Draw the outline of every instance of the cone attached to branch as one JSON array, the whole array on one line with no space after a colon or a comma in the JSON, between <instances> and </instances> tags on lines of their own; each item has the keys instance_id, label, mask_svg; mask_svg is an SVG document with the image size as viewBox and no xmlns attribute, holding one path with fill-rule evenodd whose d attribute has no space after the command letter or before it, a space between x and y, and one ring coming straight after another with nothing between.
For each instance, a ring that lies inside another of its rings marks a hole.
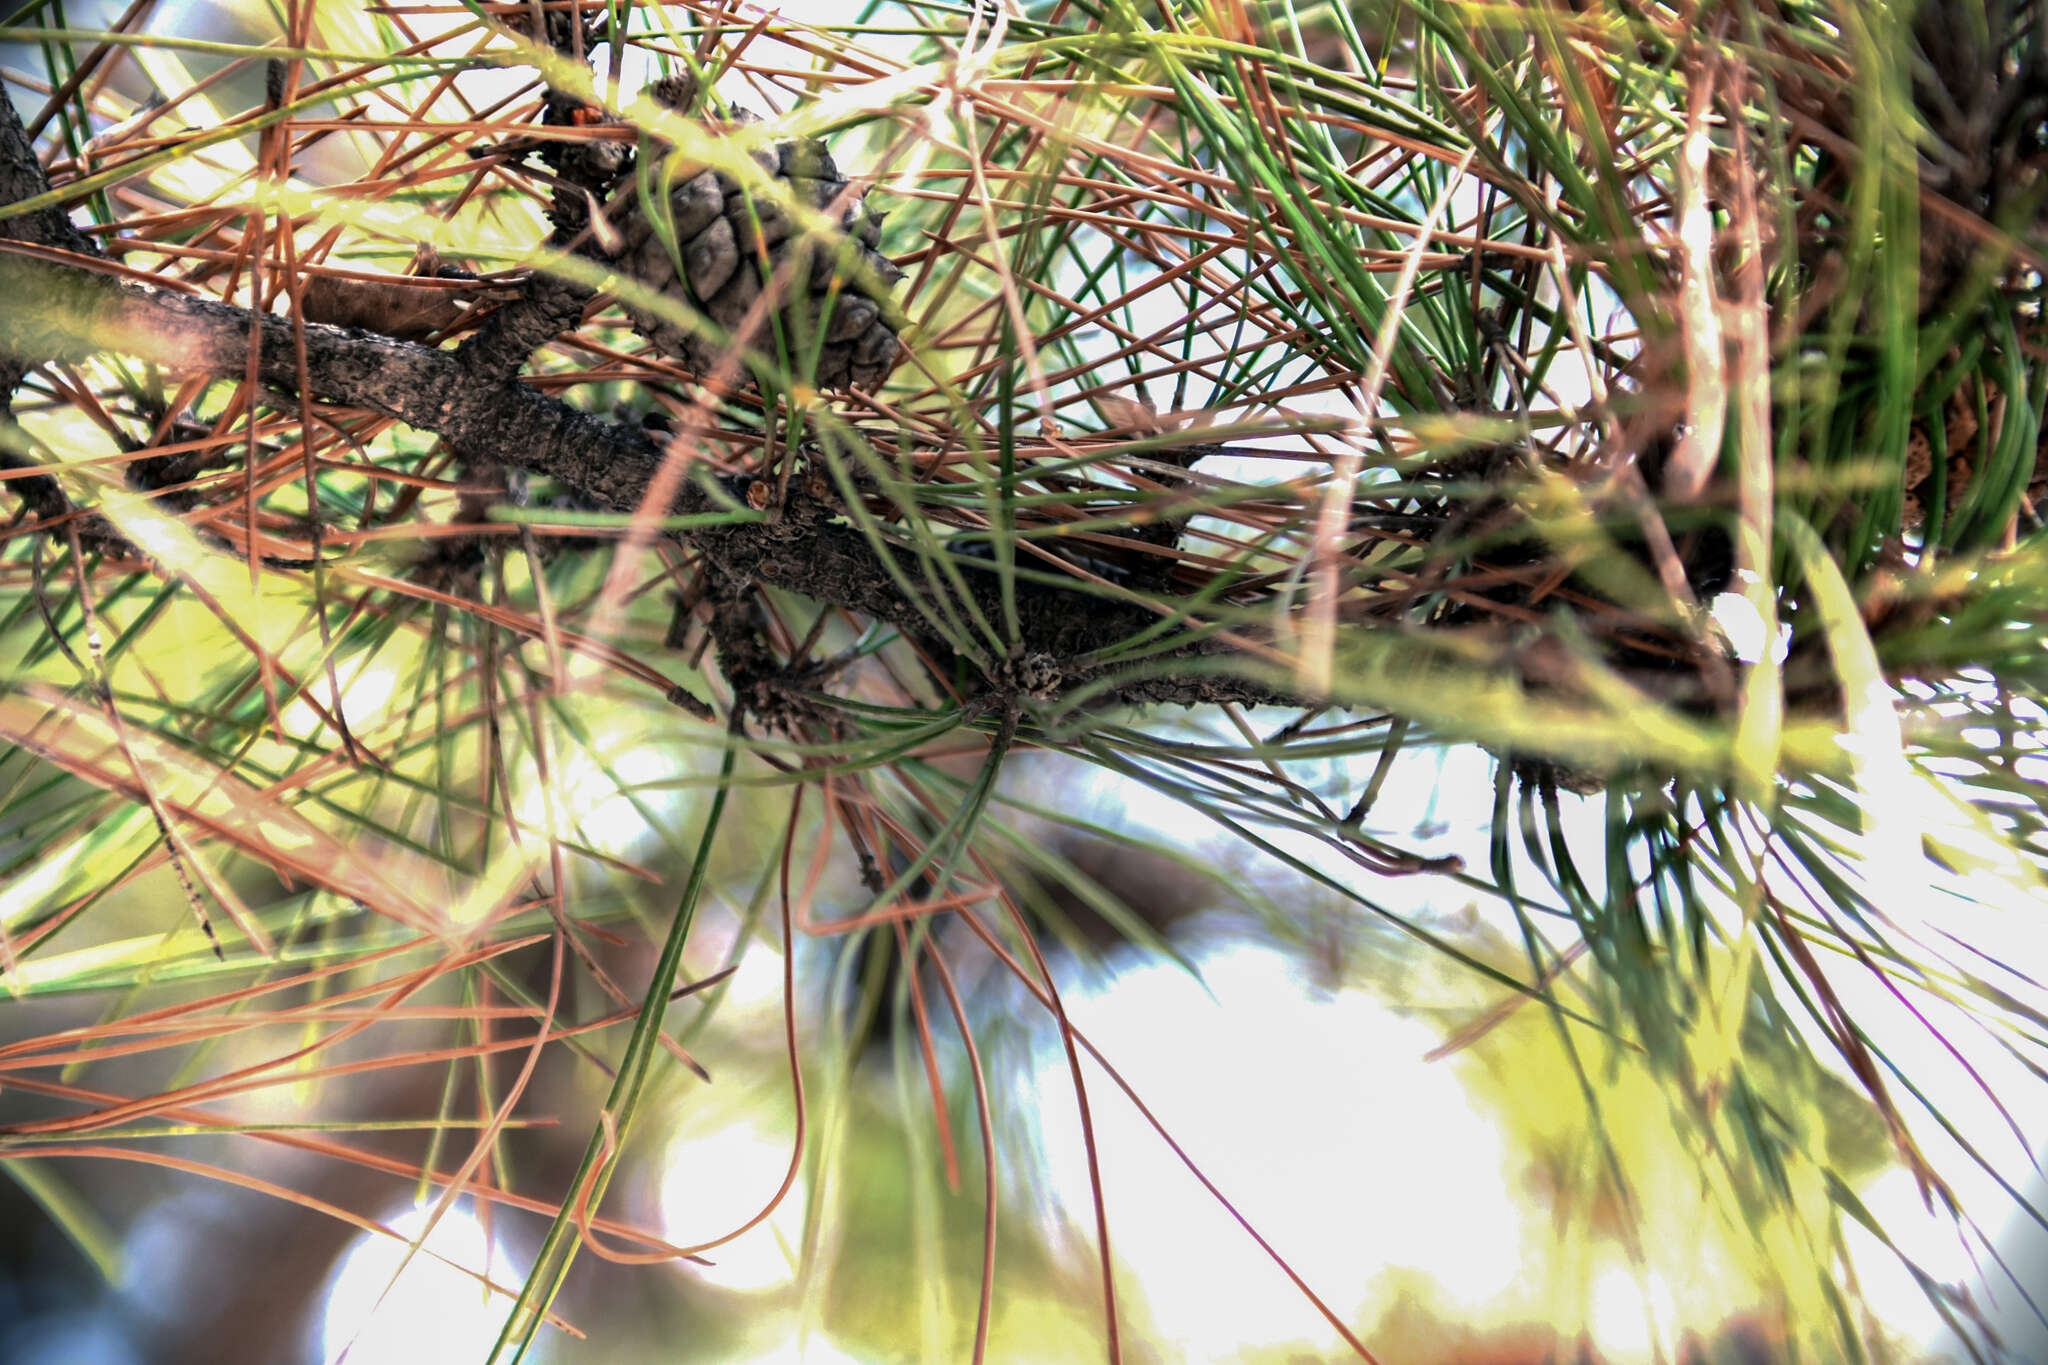
<instances>
[{"instance_id":1,"label":"cone attached to branch","mask_svg":"<svg viewBox=\"0 0 2048 1365\"><path fill-rule=\"evenodd\" d=\"M780 142L751 152L767 183L744 184L723 170L703 169L666 185L665 225L656 226L644 197L634 196L620 216L620 269L682 307L657 311L624 301L632 326L656 348L698 374L714 373L736 345L774 354L778 335L794 370L819 388L877 388L901 360L900 317L888 292L903 273L878 250L881 217L866 210L861 193L843 176L820 141L805 139ZM686 112L696 90L688 77L672 77L650 88L650 97L678 112Z\"/></svg>"}]
</instances>

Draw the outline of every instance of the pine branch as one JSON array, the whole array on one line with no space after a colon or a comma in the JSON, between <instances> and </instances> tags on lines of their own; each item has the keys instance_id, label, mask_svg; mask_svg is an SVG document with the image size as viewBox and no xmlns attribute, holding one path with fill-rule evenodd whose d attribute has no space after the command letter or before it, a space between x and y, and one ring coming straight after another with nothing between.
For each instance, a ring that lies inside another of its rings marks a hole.
<instances>
[{"instance_id":1,"label":"pine branch","mask_svg":"<svg viewBox=\"0 0 2048 1365\"><path fill-rule=\"evenodd\" d=\"M50 187L24 127L10 99L0 90L0 205L11 205L46 192ZM98 254L96 245L57 208L47 208L0 221L0 242L15 241L89 255ZM43 474L8 481L38 519L49 521L65 515L70 508L56 480ZM0 350L0 419L13 420L12 398L29 365L10 351ZM30 461L0 446L0 471L31 468Z\"/></svg>"},{"instance_id":2,"label":"pine branch","mask_svg":"<svg viewBox=\"0 0 2048 1365\"><path fill-rule=\"evenodd\" d=\"M508 346L495 342L451 352L358 329L307 322L302 332L315 398L367 409L441 437L457 455L555 479L599 510L627 515L641 508L663 460L662 448L642 428L586 414L521 382L499 378ZM115 350L179 376L239 377L246 373L253 315L240 306L124 281L21 254L0 255L0 291L21 303L0 315L0 348L30 365ZM677 535L704 550L728 577L793 591L923 636L925 616L897 582L920 578L915 561L899 556L895 573L822 488L790 487L779 519L694 529ZM1017 661L1032 660L1030 689L1046 700L1101 681L1107 670L1081 665L1081 656L1123 640L1158 620L1152 610L1046 584L1016 583L1020 639ZM1277 701L1272 689L1244 678L1210 674L1136 677L1108 687L1103 703L1188 703ZM291 320L263 315L257 376L265 386L289 394L299 386ZM10 103L0 115L8 155L4 182L20 199L49 190ZM745 505L747 477L686 484L664 515L689 516ZM48 222L49 210L0 222L31 225L38 244L76 244ZM1228 648L1197 640L1166 656L1168 662L1220 658ZM1014 693L1020 685L1014 669L999 667L982 681L989 695ZM991 573L970 584L988 614L999 612L1000 587ZM523 333L508 345L525 346L533 338Z\"/></svg>"}]
</instances>

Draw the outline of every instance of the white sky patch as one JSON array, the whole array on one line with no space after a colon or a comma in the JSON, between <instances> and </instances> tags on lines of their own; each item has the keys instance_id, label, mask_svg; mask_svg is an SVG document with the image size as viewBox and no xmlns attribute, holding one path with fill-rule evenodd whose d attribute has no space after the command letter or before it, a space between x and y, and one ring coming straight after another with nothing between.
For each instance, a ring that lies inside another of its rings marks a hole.
<instances>
[{"instance_id":1,"label":"white sky patch","mask_svg":"<svg viewBox=\"0 0 2048 1365\"><path fill-rule=\"evenodd\" d=\"M723 1235L754 1217L779 1187L789 1166L793 1134L788 1127L745 1120L707 1131L680 1132L670 1141L656 1195L659 1233L674 1244L691 1245ZM712 1265L684 1265L681 1270L692 1279L732 1291L755 1292L780 1289L794 1282L798 1268L795 1250L801 1245L807 1183L801 1175L771 1217L735 1240L704 1253ZM760 1108L772 1113L778 1107L764 1104Z\"/></svg>"},{"instance_id":2,"label":"white sky patch","mask_svg":"<svg viewBox=\"0 0 2048 1365\"><path fill-rule=\"evenodd\" d=\"M1947 1216L1930 1213L1924 1206L1910 1172L1896 1168L1859 1191L1859 1197L1875 1219L1927 1274L1946 1283L1968 1282L1977 1274L1969 1248ZM1845 1222L1845 1237L1862 1290L1888 1328L1908 1339L1933 1342L1947 1331L1932 1305L1898 1257L1859 1223Z\"/></svg>"},{"instance_id":3,"label":"white sky patch","mask_svg":"<svg viewBox=\"0 0 2048 1365\"><path fill-rule=\"evenodd\" d=\"M696 791L675 785L697 758L715 766L715 747L678 742L673 735L658 737L644 725L630 720L624 725L593 724L588 733L602 747L596 754L561 725L548 728L548 782L542 784L537 767L529 761L522 765L514 806L517 819L524 828L544 831L553 828L560 836L614 855L627 855L654 833L644 812L673 821L700 799Z\"/></svg>"},{"instance_id":4,"label":"white sky patch","mask_svg":"<svg viewBox=\"0 0 2048 1365\"><path fill-rule=\"evenodd\" d=\"M1781 623L1775 643L1769 640L1766 625L1754 604L1741 593L1732 591L1716 594L1710 605L1711 617L1739 661L1746 664L1756 664L1764 658L1767 646L1776 662L1782 663L1787 656L1792 630L1790 623Z\"/></svg>"},{"instance_id":5,"label":"white sky patch","mask_svg":"<svg viewBox=\"0 0 2048 1365\"><path fill-rule=\"evenodd\" d=\"M1452 1067L1421 1060L1437 1037L1359 992L1318 993L1282 952L1239 944L1205 954L1200 982L1172 964L1146 963L1123 972L1107 990L1068 998L1070 1012L1215 1183L1345 1320L1356 1324L1390 1305L1388 1271L1407 1268L1434 1283L1444 1311L1470 1311L1508 1295L1521 1275L1522 1215L1504 1176L1504 1153L1495 1123L1476 1111ZM1099 1071L1092 1071L1090 1085L1122 1293L1139 1298L1160 1339L1214 1360L1257 1346L1304 1340L1320 1351L1341 1345L1313 1307L1192 1177ZM1064 1061L1055 1044L1042 1056L1023 1102L1042 1111L1050 1177L1069 1231L1093 1228L1085 1161Z\"/></svg>"},{"instance_id":6,"label":"white sky patch","mask_svg":"<svg viewBox=\"0 0 2048 1365\"><path fill-rule=\"evenodd\" d=\"M365 1365L441 1365L445 1362L481 1360L487 1355L511 1307L508 1299L491 1293L456 1266L487 1274L501 1285L517 1285L524 1268L513 1265L504 1248L488 1240L480 1223L465 1209L453 1209L444 1214L423 1245L435 1255L416 1254L404 1265L407 1247L393 1238L365 1233L339 1259L323 1297L316 1334L317 1357L330 1365L342 1358ZM418 1236L428 1211L410 1207L385 1223L401 1236Z\"/></svg>"},{"instance_id":7,"label":"white sky patch","mask_svg":"<svg viewBox=\"0 0 2048 1365\"><path fill-rule=\"evenodd\" d=\"M322 675L308 680L307 691L293 698L282 712L281 721L286 734L315 743L337 743L337 738L315 708L315 701L331 715L337 714L358 735L371 733L386 721L388 708L396 692L400 674L395 666L358 660L340 662L336 672L341 681L341 706L335 707L334 692Z\"/></svg>"},{"instance_id":8,"label":"white sky patch","mask_svg":"<svg viewBox=\"0 0 2048 1365\"><path fill-rule=\"evenodd\" d=\"M1616 1266L1604 1272L1592 1286L1591 1333L1605 1356L1617 1365L1648 1365L1653 1360L1670 1358L1680 1323L1679 1312L1670 1285L1653 1271L1639 1277L1625 1266Z\"/></svg>"}]
</instances>

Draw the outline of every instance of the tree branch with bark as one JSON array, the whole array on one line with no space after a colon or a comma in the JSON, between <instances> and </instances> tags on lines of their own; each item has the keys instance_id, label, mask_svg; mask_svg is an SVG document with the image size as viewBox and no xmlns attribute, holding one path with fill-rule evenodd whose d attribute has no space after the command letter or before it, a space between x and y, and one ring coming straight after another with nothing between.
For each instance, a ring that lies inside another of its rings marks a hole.
<instances>
[{"instance_id":1,"label":"tree branch with bark","mask_svg":"<svg viewBox=\"0 0 2048 1365\"><path fill-rule=\"evenodd\" d=\"M365 330L305 322L104 273L76 257L97 254L57 210L45 209L0 221L11 240L51 250L0 255L0 290L17 303L0 316L0 345L19 367L113 353L147 363L173 378L234 379L250 372L272 393L361 409L439 437L460 457L554 480L592 511L666 518L737 512L738 522L670 533L704 552L728 583L779 587L927 638L915 561L849 526L834 489L817 477L791 484L773 518L748 508L751 475L683 481L664 508L647 505L665 458L693 455L658 441L638 424L595 416L517 379L502 378L508 358L550 340L549 326L578 311L580 292L542 271L534 272L522 302L507 306L517 324L492 319L481 336L452 351ZM1261 701L1276 695L1266 684L1221 675L1117 677L1083 659L1158 622L1160 611L1054 586L1021 582L1015 589L1020 635L1005 663L1032 658L1040 701L1096 683L1096 699L1107 703ZM0 112L10 203L43 195L50 189L10 106ZM51 482L39 476L16 484L44 520L61 509ZM1168 653L1167 660L1218 660L1228 648L1197 639ZM1001 589L978 572L968 579L979 610L998 612ZM1010 672L991 665L970 691L1016 691ZM301 345L310 391L299 395Z\"/></svg>"}]
</instances>

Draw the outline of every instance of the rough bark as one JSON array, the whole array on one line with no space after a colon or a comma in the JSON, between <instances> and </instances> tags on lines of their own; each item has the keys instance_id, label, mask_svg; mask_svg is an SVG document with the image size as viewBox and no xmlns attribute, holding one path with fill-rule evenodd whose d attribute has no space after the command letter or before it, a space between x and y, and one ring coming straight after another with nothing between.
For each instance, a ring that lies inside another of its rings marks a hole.
<instances>
[{"instance_id":1,"label":"rough bark","mask_svg":"<svg viewBox=\"0 0 2048 1365\"><path fill-rule=\"evenodd\" d=\"M438 435L460 456L555 479L596 509L624 514L640 509L662 459L662 448L640 427L593 416L502 374L521 349L540 344L557 308L522 309L518 332L451 352L354 328L305 323L303 333L313 398L366 409ZM0 296L15 302L0 313L0 351L36 364L112 350L153 363L169 374L235 378L246 373L253 317L245 308L0 251ZM924 639L926 619L895 579L880 550L825 496L797 480L775 520L718 526L681 534L711 556L727 579L772 585L873 618ZM1105 670L1077 664L1078 657L1127 638L1157 621L1153 611L1084 593L1020 581L1016 586L1020 647L982 680L989 693L1028 691L1046 701L1102 679ZM1175 676L1156 659L1150 676L1127 678L1101 695L1109 703L1259 701L1275 699L1267 687L1217 669L1227 652L1208 641L1193 641L1165 662L1206 659L1210 667ZM10 105L0 110L1 185L16 203L48 188ZM290 319L264 316L257 376L270 389L292 394L299 381ZM669 514L704 513L745 501L744 481L716 490L702 483L685 484ZM0 220L25 240L84 241L61 213L48 210ZM970 574L969 583L989 619L1001 619L1000 591L993 574ZM921 576L907 556L898 568L910 583ZM573 291L542 291L565 310Z\"/></svg>"},{"instance_id":2,"label":"rough bark","mask_svg":"<svg viewBox=\"0 0 2048 1365\"><path fill-rule=\"evenodd\" d=\"M0 204L14 204L47 192L49 185L19 117L4 89L0 89ZM98 254L97 246L73 225L60 209L46 208L0 221L0 241L16 241L91 255ZM32 475L7 480L34 514L47 521L70 510L58 483L48 476ZM0 347L0 419L12 420L12 398L28 367L26 359ZM23 470L33 466L16 452L0 445L0 470Z\"/></svg>"}]
</instances>

